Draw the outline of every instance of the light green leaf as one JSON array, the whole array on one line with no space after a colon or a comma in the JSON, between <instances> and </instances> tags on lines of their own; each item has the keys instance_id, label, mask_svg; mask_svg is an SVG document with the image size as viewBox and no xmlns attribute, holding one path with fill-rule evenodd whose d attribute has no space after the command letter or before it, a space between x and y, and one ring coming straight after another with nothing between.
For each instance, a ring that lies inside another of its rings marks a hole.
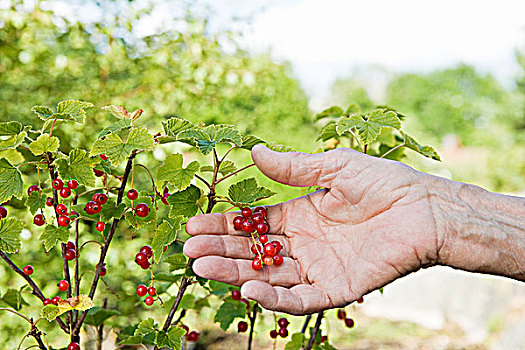
<instances>
[{"instance_id":1,"label":"light green leaf","mask_svg":"<svg viewBox=\"0 0 525 350\"><path fill-rule=\"evenodd\" d=\"M58 103L57 106L57 114L68 114L74 117L83 117L85 113L84 109L94 107L93 103L77 100L66 100Z\"/></svg>"},{"instance_id":2,"label":"light green leaf","mask_svg":"<svg viewBox=\"0 0 525 350\"><path fill-rule=\"evenodd\" d=\"M252 204L257 201L262 199L267 198L275 194L275 193L268 189L263 187L259 187L255 179L256 178L248 178L236 183L231 185L228 190L228 195L232 202L239 206L244 206Z\"/></svg>"},{"instance_id":3,"label":"light green leaf","mask_svg":"<svg viewBox=\"0 0 525 350\"><path fill-rule=\"evenodd\" d=\"M187 258L181 253L177 254L175 254L171 255L164 259L164 262L169 264L170 266L169 265L170 272L181 269L185 268L187 264Z\"/></svg>"},{"instance_id":4,"label":"light green leaf","mask_svg":"<svg viewBox=\"0 0 525 350\"><path fill-rule=\"evenodd\" d=\"M224 176L234 172L238 169L237 168L233 162L228 160L224 160L226 161L221 162L218 172ZM200 169L201 172L213 172L214 170L215 169L211 166L202 166Z\"/></svg>"},{"instance_id":5,"label":"light green leaf","mask_svg":"<svg viewBox=\"0 0 525 350\"><path fill-rule=\"evenodd\" d=\"M195 296L191 294L187 294L183 296L179 305L179 309L190 309L194 308L196 300Z\"/></svg>"},{"instance_id":6,"label":"light green leaf","mask_svg":"<svg viewBox=\"0 0 525 350\"><path fill-rule=\"evenodd\" d=\"M185 190L173 193L169 196L167 200L170 205L169 217L175 217L181 215L185 217L191 217L195 215L198 209L197 202L201 196L201 191L196 186L192 185L185 189Z\"/></svg>"},{"instance_id":7,"label":"light green leaf","mask_svg":"<svg viewBox=\"0 0 525 350\"><path fill-rule=\"evenodd\" d=\"M41 317L45 318L50 322L57 318L59 315L59 307L53 304L49 304L45 306L44 306L41 311Z\"/></svg>"},{"instance_id":8,"label":"light green leaf","mask_svg":"<svg viewBox=\"0 0 525 350\"><path fill-rule=\"evenodd\" d=\"M173 137L176 137L178 133L185 130L190 129L195 127L195 125L189 121L184 119L173 117L175 118L171 118L166 121L162 122L162 124L164 131L165 135Z\"/></svg>"},{"instance_id":9,"label":"light green leaf","mask_svg":"<svg viewBox=\"0 0 525 350\"><path fill-rule=\"evenodd\" d=\"M183 155L178 153L166 157L164 164L158 168L157 178L158 186L162 188L167 181L178 188L176 189L182 190L187 187L200 167L198 161L193 161L185 168L183 168Z\"/></svg>"},{"instance_id":10,"label":"light green leaf","mask_svg":"<svg viewBox=\"0 0 525 350\"><path fill-rule=\"evenodd\" d=\"M314 122L327 117L339 117L343 115L344 113L342 109L337 106L333 106L328 108L317 114L314 118Z\"/></svg>"},{"instance_id":11,"label":"light green leaf","mask_svg":"<svg viewBox=\"0 0 525 350\"><path fill-rule=\"evenodd\" d=\"M203 128L193 128L182 131L177 134L177 140L190 140L196 143L196 145L203 154L209 154L218 143L232 143L240 147L242 143L242 136L232 125L211 125Z\"/></svg>"},{"instance_id":12,"label":"light green leaf","mask_svg":"<svg viewBox=\"0 0 525 350\"><path fill-rule=\"evenodd\" d=\"M357 114L361 113L361 109L358 104L352 103L347 108L344 114L348 116L352 114Z\"/></svg>"},{"instance_id":13,"label":"light green leaf","mask_svg":"<svg viewBox=\"0 0 525 350\"><path fill-rule=\"evenodd\" d=\"M171 326L167 332L163 331L158 331L156 339L156 345L160 348L164 347L168 347L169 349L180 350L182 349L182 341L181 337L185 336L186 331L180 327L176 326Z\"/></svg>"},{"instance_id":14,"label":"light green leaf","mask_svg":"<svg viewBox=\"0 0 525 350\"><path fill-rule=\"evenodd\" d=\"M20 172L17 168L13 166L4 158L0 158L0 204L9 200L14 196L21 198L23 191L23 186L22 177Z\"/></svg>"},{"instance_id":15,"label":"light green leaf","mask_svg":"<svg viewBox=\"0 0 525 350\"><path fill-rule=\"evenodd\" d=\"M22 132L23 130L23 126L20 122L16 121L11 121L7 122L0 122L0 136L5 136L16 135Z\"/></svg>"},{"instance_id":16,"label":"light green leaf","mask_svg":"<svg viewBox=\"0 0 525 350\"><path fill-rule=\"evenodd\" d=\"M97 327L101 325L105 321L111 317L120 315L120 311L111 309L107 309L100 307L93 307L86 316L85 321L88 324Z\"/></svg>"},{"instance_id":17,"label":"light green leaf","mask_svg":"<svg viewBox=\"0 0 525 350\"><path fill-rule=\"evenodd\" d=\"M45 120L49 119L53 114L53 112L49 107L45 106L35 106L30 110L32 111L39 116L40 119Z\"/></svg>"},{"instance_id":18,"label":"light green leaf","mask_svg":"<svg viewBox=\"0 0 525 350\"><path fill-rule=\"evenodd\" d=\"M339 134L342 134L351 128L355 127L358 131L359 137L364 144L369 144L373 142L380 133L383 127L391 127L397 129L401 128L401 121L395 112L391 111L387 111L384 109L376 109L367 116L364 117L357 114L351 114L348 118L344 117L338 120L336 129Z\"/></svg>"},{"instance_id":19,"label":"light green leaf","mask_svg":"<svg viewBox=\"0 0 525 350\"><path fill-rule=\"evenodd\" d=\"M26 135L27 137L27 132L21 132L20 134L14 135L4 140L0 140L0 151L3 150L10 149L14 149L21 145L25 139Z\"/></svg>"},{"instance_id":20,"label":"light green leaf","mask_svg":"<svg viewBox=\"0 0 525 350\"><path fill-rule=\"evenodd\" d=\"M124 129L130 128L132 125L132 123L130 119L122 119L110 125L104 129L100 132L98 137L100 138L110 133L115 133Z\"/></svg>"},{"instance_id":21,"label":"light green leaf","mask_svg":"<svg viewBox=\"0 0 525 350\"><path fill-rule=\"evenodd\" d=\"M144 339L144 337L142 336L130 336L119 342L119 345L138 345L143 343Z\"/></svg>"},{"instance_id":22,"label":"light green leaf","mask_svg":"<svg viewBox=\"0 0 525 350\"><path fill-rule=\"evenodd\" d=\"M158 227L152 242L152 247L154 254L155 262L158 263L163 255L163 251L164 247L170 245L177 237L178 232L181 228L181 223L184 217L183 216L179 216L175 218L173 227L168 221L164 220Z\"/></svg>"},{"instance_id":23,"label":"light green leaf","mask_svg":"<svg viewBox=\"0 0 525 350\"><path fill-rule=\"evenodd\" d=\"M145 336L156 331L156 327L158 326L152 318L148 318L148 319L141 321L135 331L134 335L137 336Z\"/></svg>"},{"instance_id":24,"label":"light green leaf","mask_svg":"<svg viewBox=\"0 0 525 350\"><path fill-rule=\"evenodd\" d=\"M336 123L335 121L331 121L325 125L321 130L320 134L316 140L326 141L333 138L337 138L339 135L337 134L336 127Z\"/></svg>"},{"instance_id":25,"label":"light green leaf","mask_svg":"<svg viewBox=\"0 0 525 350\"><path fill-rule=\"evenodd\" d=\"M336 128L335 128L338 135L342 135L350 129L351 129L360 125L364 121L362 117L358 114L352 114L347 117L342 117L338 119L336 124Z\"/></svg>"},{"instance_id":26,"label":"light green leaf","mask_svg":"<svg viewBox=\"0 0 525 350\"><path fill-rule=\"evenodd\" d=\"M291 335L291 337L290 341L286 343L285 348L285 350L299 350L303 347L303 343L305 339L304 334L300 332L299 333L295 333Z\"/></svg>"},{"instance_id":27,"label":"light green leaf","mask_svg":"<svg viewBox=\"0 0 525 350\"><path fill-rule=\"evenodd\" d=\"M415 139L405 133L401 131L401 133L404 138L404 142L406 147L411 149L427 157L438 161L442 161L439 155L435 149L433 147L429 146L423 146L418 143Z\"/></svg>"},{"instance_id":28,"label":"light green leaf","mask_svg":"<svg viewBox=\"0 0 525 350\"><path fill-rule=\"evenodd\" d=\"M25 204L29 209L32 215L36 215L34 214L39 210L37 209L45 208L46 202L46 197L41 195L42 194L38 191L33 191L26 201Z\"/></svg>"},{"instance_id":29,"label":"light green leaf","mask_svg":"<svg viewBox=\"0 0 525 350\"><path fill-rule=\"evenodd\" d=\"M112 115L120 119L130 119L130 115L128 111L122 106L118 105L109 105L101 108L101 109L106 111L110 113Z\"/></svg>"},{"instance_id":30,"label":"light green leaf","mask_svg":"<svg viewBox=\"0 0 525 350\"><path fill-rule=\"evenodd\" d=\"M51 321L57 317L68 311L72 310L85 311L91 309L94 305L92 300L89 296L85 295L80 295L77 297L73 297L66 299L62 299L58 301L58 306L51 304L44 306L41 312L41 316Z\"/></svg>"},{"instance_id":31,"label":"light green leaf","mask_svg":"<svg viewBox=\"0 0 525 350\"><path fill-rule=\"evenodd\" d=\"M20 234L22 230L23 226L22 221L12 218L4 218L0 220L0 250L9 253L14 253L21 247Z\"/></svg>"},{"instance_id":32,"label":"light green leaf","mask_svg":"<svg viewBox=\"0 0 525 350\"><path fill-rule=\"evenodd\" d=\"M87 186L95 186L95 177L93 171L93 167L96 162L88 155L87 151L80 149L72 149L70 152L68 157L56 160L56 162L60 176L64 181L75 179L81 184Z\"/></svg>"},{"instance_id":33,"label":"light green leaf","mask_svg":"<svg viewBox=\"0 0 525 350\"><path fill-rule=\"evenodd\" d=\"M30 143L29 147L30 151L35 155L39 155L48 152L55 152L59 149L60 141L57 137L53 136L50 137L48 134L42 134L34 141Z\"/></svg>"},{"instance_id":34,"label":"light green leaf","mask_svg":"<svg viewBox=\"0 0 525 350\"><path fill-rule=\"evenodd\" d=\"M281 145L274 142L269 142L271 143L267 143L266 146L267 147L271 150L277 152L293 152L294 150L294 149L288 146Z\"/></svg>"},{"instance_id":35,"label":"light green leaf","mask_svg":"<svg viewBox=\"0 0 525 350\"><path fill-rule=\"evenodd\" d=\"M148 133L146 128L141 127L137 128L133 128L129 133L127 141L125 142L117 135L113 133L106 135L104 139L98 139L93 145L91 149L90 156L104 154L109 157L111 161L114 165L118 165L130 155L133 150L152 150L154 147L154 143L153 136Z\"/></svg>"},{"instance_id":36,"label":"light green leaf","mask_svg":"<svg viewBox=\"0 0 525 350\"><path fill-rule=\"evenodd\" d=\"M43 242L44 246L46 252L49 252L58 242L62 242L67 243L69 236L69 230L64 228L59 228L53 225L46 225L46 226L39 239Z\"/></svg>"},{"instance_id":37,"label":"light green leaf","mask_svg":"<svg viewBox=\"0 0 525 350\"><path fill-rule=\"evenodd\" d=\"M6 160L12 164L20 163L24 161L25 159L22 154L18 151L13 149L8 149L0 151L0 158L5 158Z\"/></svg>"},{"instance_id":38,"label":"light green leaf","mask_svg":"<svg viewBox=\"0 0 525 350\"><path fill-rule=\"evenodd\" d=\"M252 135L243 135L242 138L242 143L241 148L249 150L251 150L256 144L265 143L265 141Z\"/></svg>"},{"instance_id":39,"label":"light green leaf","mask_svg":"<svg viewBox=\"0 0 525 350\"><path fill-rule=\"evenodd\" d=\"M246 316L246 305L237 301L227 300L220 307L217 311L214 318L214 322L219 322L222 330L226 331L236 317L243 318Z\"/></svg>"}]
</instances>

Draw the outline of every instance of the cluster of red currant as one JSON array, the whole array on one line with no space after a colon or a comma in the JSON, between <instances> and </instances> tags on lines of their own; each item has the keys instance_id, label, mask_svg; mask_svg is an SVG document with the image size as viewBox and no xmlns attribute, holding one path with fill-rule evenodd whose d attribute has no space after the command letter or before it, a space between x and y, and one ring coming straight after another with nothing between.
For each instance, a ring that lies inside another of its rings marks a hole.
<instances>
[{"instance_id":1,"label":"cluster of red currant","mask_svg":"<svg viewBox=\"0 0 525 350\"><path fill-rule=\"evenodd\" d=\"M134 209L137 216L142 217L146 217L149 213L149 208L147 204L145 203L140 203L136 205ZM138 191L135 189L130 189L127 193L127 198L133 201L137 199L139 195Z\"/></svg>"},{"instance_id":2,"label":"cluster of red currant","mask_svg":"<svg viewBox=\"0 0 525 350\"><path fill-rule=\"evenodd\" d=\"M153 305L153 304L155 300L153 297L157 294L156 292L156 288L153 286L147 287L143 284L139 284L141 285L137 286L136 293L139 297L143 297L147 294L150 294L144 299L144 303L149 306Z\"/></svg>"},{"instance_id":3,"label":"cluster of red currant","mask_svg":"<svg viewBox=\"0 0 525 350\"><path fill-rule=\"evenodd\" d=\"M147 269L151 266L151 264L149 260L153 257L153 252L151 246L147 245L141 247L139 253L136 254L135 258L135 262L141 267L146 270Z\"/></svg>"},{"instance_id":4,"label":"cluster of red currant","mask_svg":"<svg viewBox=\"0 0 525 350\"><path fill-rule=\"evenodd\" d=\"M189 327L183 324L182 324L178 326L182 328L186 331L186 335L185 335L187 343L188 342L197 342L199 338L200 334L196 331L194 330L190 332L189 331Z\"/></svg>"},{"instance_id":5,"label":"cluster of red currant","mask_svg":"<svg viewBox=\"0 0 525 350\"><path fill-rule=\"evenodd\" d=\"M73 190L78 187L78 183L76 180L72 180L68 181L66 187L61 179L55 179L52 183L52 188L56 190L62 198L66 199L71 196ZM68 211L66 206L62 204L57 206L57 211L58 217L57 221L59 226L63 227L67 227L71 221L68 216ZM46 223L44 215L41 213L35 215L33 221L36 226L42 226ZM33 185L28 188L28 196L30 196L33 192L37 191L41 193L41 190L38 185ZM50 207L54 205L54 201L52 197L47 197L46 201L46 205ZM72 212L71 215L76 213Z\"/></svg>"},{"instance_id":6,"label":"cluster of red currant","mask_svg":"<svg viewBox=\"0 0 525 350\"><path fill-rule=\"evenodd\" d=\"M58 305L58 303L61 299L61 297L57 296L56 296L51 299L47 298L46 297L43 301L43 305L45 306L49 304Z\"/></svg>"},{"instance_id":7,"label":"cluster of red currant","mask_svg":"<svg viewBox=\"0 0 525 350\"><path fill-rule=\"evenodd\" d=\"M98 213L102 210L102 206L107 203L108 199L107 195L103 193L96 193L92 195L92 200L87 203L86 204L84 209L88 215L93 215ZM102 221L98 221L95 227L97 231L102 232L104 231L105 227L105 223Z\"/></svg>"},{"instance_id":8,"label":"cluster of red currant","mask_svg":"<svg viewBox=\"0 0 525 350\"><path fill-rule=\"evenodd\" d=\"M275 329L270 331L270 337L273 339L277 338L277 336L281 336L283 338L287 337L289 333L287 329L288 324L289 326L289 322L286 318L282 317L277 321L277 324L279 328L279 330Z\"/></svg>"},{"instance_id":9,"label":"cluster of red currant","mask_svg":"<svg viewBox=\"0 0 525 350\"><path fill-rule=\"evenodd\" d=\"M233 220L233 225L236 230L241 230L245 232L250 233L253 241L251 248L252 253L257 254L252 261L252 268L255 270L260 270L264 267L262 266L281 265L284 261L283 257L279 254L282 249L281 243L277 241L268 242L268 237L266 234L269 230L269 226L267 222L267 216L268 212L266 208L262 207L257 207L253 210L247 207L241 208L241 216L236 216Z\"/></svg>"},{"instance_id":10,"label":"cluster of red currant","mask_svg":"<svg viewBox=\"0 0 525 350\"><path fill-rule=\"evenodd\" d=\"M232 291L232 299L244 303L246 306L246 308L249 312L250 306L249 301L246 299L241 297L241 293L240 290L236 289Z\"/></svg>"},{"instance_id":11,"label":"cluster of red currant","mask_svg":"<svg viewBox=\"0 0 525 350\"><path fill-rule=\"evenodd\" d=\"M355 324L354 320L351 318L347 317L346 312L344 309L339 309L337 312L337 318L344 321L345 325L349 328L353 328Z\"/></svg>"}]
</instances>

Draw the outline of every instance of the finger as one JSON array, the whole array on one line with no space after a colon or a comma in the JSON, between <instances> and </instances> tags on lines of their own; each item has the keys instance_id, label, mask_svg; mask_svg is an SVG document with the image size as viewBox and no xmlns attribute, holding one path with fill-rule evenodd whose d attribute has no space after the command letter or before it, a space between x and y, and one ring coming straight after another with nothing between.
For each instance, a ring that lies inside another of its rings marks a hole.
<instances>
[{"instance_id":1,"label":"finger","mask_svg":"<svg viewBox=\"0 0 525 350\"><path fill-rule=\"evenodd\" d=\"M191 258L199 258L205 256L219 256L238 259L252 259L256 256L251 250L253 243L253 239L250 237L238 237L222 235L223 236L213 235L200 235L191 238L186 241L184 245L184 254ZM282 249L279 254L286 258L289 252L288 241L282 236L268 235L269 242L278 241L281 243Z\"/></svg>"},{"instance_id":2,"label":"finger","mask_svg":"<svg viewBox=\"0 0 525 350\"><path fill-rule=\"evenodd\" d=\"M302 283L297 263L293 259L285 258L283 264L279 266L266 266L261 270L257 271L253 270L251 260L246 260L225 258L217 256L206 256L195 260L193 267L194 272L201 277L239 286L250 280L258 280L263 281L271 285L287 286L288 287Z\"/></svg>"},{"instance_id":3,"label":"finger","mask_svg":"<svg viewBox=\"0 0 525 350\"><path fill-rule=\"evenodd\" d=\"M273 286L264 282L253 280L245 283L241 289L241 294L247 298L254 300L266 309L284 312L296 315L301 315L308 314L328 308L332 306L329 298L320 288L314 285L304 284L300 284L289 288L285 288L277 286Z\"/></svg>"},{"instance_id":4,"label":"finger","mask_svg":"<svg viewBox=\"0 0 525 350\"><path fill-rule=\"evenodd\" d=\"M188 234L193 235L207 234L208 235L214 234L223 235L229 234L239 236L250 236L250 234L240 230L236 230L233 225L233 219L241 213L237 211L235 212L229 212L222 214L218 213L199 215L189 219L186 224L186 230ZM282 209L282 204L278 204L271 206L264 206L268 210L267 221L269 228L268 233L273 234L280 233L283 216Z\"/></svg>"},{"instance_id":5,"label":"finger","mask_svg":"<svg viewBox=\"0 0 525 350\"><path fill-rule=\"evenodd\" d=\"M335 173L345 166L349 159L349 156L353 155L354 150L338 150L330 151L325 153L311 154L296 152L275 152L264 146L257 145L252 148L252 157L256 165L260 171L270 178L276 181L287 185L304 187L313 186L330 187L331 180L334 178Z\"/></svg>"}]
</instances>

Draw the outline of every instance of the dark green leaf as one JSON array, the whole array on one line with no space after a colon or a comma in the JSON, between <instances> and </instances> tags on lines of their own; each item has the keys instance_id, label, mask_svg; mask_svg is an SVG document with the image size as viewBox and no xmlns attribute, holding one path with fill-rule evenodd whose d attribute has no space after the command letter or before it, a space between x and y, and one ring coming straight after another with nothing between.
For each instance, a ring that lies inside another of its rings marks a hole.
<instances>
[{"instance_id":1,"label":"dark green leaf","mask_svg":"<svg viewBox=\"0 0 525 350\"><path fill-rule=\"evenodd\" d=\"M15 253L21 247L20 234L22 230L23 226L23 222L20 220L12 218L4 218L0 220L0 250L7 253Z\"/></svg>"},{"instance_id":2,"label":"dark green leaf","mask_svg":"<svg viewBox=\"0 0 525 350\"><path fill-rule=\"evenodd\" d=\"M317 140L326 141L333 138L337 138L339 136L336 130L336 123L335 121L331 121L328 123L322 128Z\"/></svg>"},{"instance_id":3,"label":"dark green leaf","mask_svg":"<svg viewBox=\"0 0 525 350\"><path fill-rule=\"evenodd\" d=\"M249 150L251 150L256 144L265 143L265 141L252 135L243 135L242 138L242 144L241 148Z\"/></svg>"},{"instance_id":4,"label":"dark green leaf","mask_svg":"<svg viewBox=\"0 0 525 350\"><path fill-rule=\"evenodd\" d=\"M159 167L157 175L157 180L159 187L164 187L165 182L168 182L177 187L177 189L181 190L185 189L189 185L195 174L200 168L198 161L192 161L185 169L183 166L183 155L178 153L167 156L163 165Z\"/></svg>"},{"instance_id":5,"label":"dark green leaf","mask_svg":"<svg viewBox=\"0 0 525 350\"><path fill-rule=\"evenodd\" d=\"M226 331L236 317L243 318L246 316L246 305L237 301L227 300L220 307L217 311L214 318L214 322L219 322L222 330Z\"/></svg>"},{"instance_id":6,"label":"dark green leaf","mask_svg":"<svg viewBox=\"0 0 525 350\"><path fill-rule=\"evenodd\" d=\"M195 215L198 209L197 202L201 198L201 193L200 189L193 185L191 185L185 189L185 190L173 193L169 196L167 200L170 205L170 209L169 216L173 218L178 216L191 217Z\"/></svg>"},{"instance_id":7,"label":"dark green leaf","mask_svg":"<svg viewBox=\"0 0 525 350\"><path fill-rule=\"evenodd\" d=\"M1 301L12 308L18 311L19 310L25 305L29 305L22 297L21 291L19 290L9 288L7 291L2 297L0 300Z\"/></svg>"},{"instance_id":8,"label":"dark green leaf","mask_svg":"<svg viewBox=\"0 0 525 350\"><path fill-rule=\"evenodd\" d=\"M257 201L262 199L267 198L275 194L275 193L268 189L263 187L259 187L255 179L256 178L249 178L233 184L229 187L228 194L232 202L239 206L244 206L252 204Z\"/></svg>"},{"instance_id":9,"label":"dark green leaf","mask_svg":"<svg viewBox=\"0 0 525 350\"><path fill-rule=\"evenodd\" d=\"M154 319L150 318L148 318L148 319L141 321L135 331L134 335L137 336L145 336L156 331L157 324L155 323Z\"/></svg>"},{"instance_id":10,"label":"dark green leaf","mask_svg":"<svg viewBox=\"0 0 525 350\"><path fill-rule=\"evenodd\" d=\"M178 133L185 130L190 129L195 127L195 125L189 121L184 119L173 117L162 123L165 135L173 137L176 137Z\"/></svg>"},{"instance_id":11,"label":"dark green leaf","mask_svg":"<svg viewBox=\"0 0 525 350\"><path fill-rule=\"evenodd\" d=\"M237 168L233 162L228 160L224 160L226 161L221 162L218 172L224 176L236 171L238 169ZM201 172L213 172L214 170L215 169L211 166L202 166L200 169Z\"/></svg>"},{"instance_id":12,"label":"dark green leaf","mask_svg":"<svg viewBox=\"0 0 525 350\"><path fill-rule=\"evenodd\" d=\"M81 149L72 149L70 152L68 157L56 160L56 162L60 176L64 181L75 179L81 184L87 186L95 186L95 177L93 171L93 167L95 163L94 159L90 157L86 151Z\"/></svg>"},{"instance_id":13,"label":"dark green leaf","mask_svg":"<svg viewBox=\"0 0 525 350\"><path fill-rule=\"evenodd\" d=\"M12 121L8 122L0 122L0 136L3 136L16 135L22 132L23 130L23 126L20 122L16 121Z\"/></svg>"},{"instance_id":14,"label":"dark green leaf","mask_svg":"<svg viewBox=\"0 0 525 350\"><path fill-rule=\"evenodd\" d=\"M402 136L403 134L405 146L427 157L438 161L442 161L439 155L433 147L429 146L423 146L418 143L415 139L405 133L401 131Z\"/></svg>"},{"instance_id":15,"label":"dark green leaf","mask_svg":"<svg viewBox=\"0 0 525 350\"><path fill-rule=\"evenodd\" d=\"M342 109L340 107L336 106L331 106L333 107L328 108L317 114L314 118L314 122L327 117L339 117L343 115L344 113Z\"/></svg>"},{"instance_id":16,"label":"dark green leaf","mask_svg":"<svg viewBox=\"0 0 525 350\"><path fill-rule=\"evenodd\" d=\"M304 334L299 332L300 333L296 333L292 334L290 341L286 343L285 350L299 350L303 347L303 343L305 339Z\"/></svg>"},{"instance_id":17,"label":"dark green leaf","mask_svg":"<svg viewBox=\"0 0 525 350\"><path fill-rule=\"evenodd\" d=\"M183 219L183 216L179 216L173 219L174 225L173 227L168 221L164 220L158 227L152 242L152 247L154 254L155 262L158 263L163 255L163 251L164 247L170 245L177 237L178 232L181 228L181 223Z\"/></svg>"},{"instance_id":18,"label":"dark green leaf","mask_svg":"<svg viewBox=\"0 0 525 350\"><path fill-rule=\"evenodd\" d=\"M0 158L0 204L9 200L14 196L21 198L23 191L23 186L22 177L20 172L17 168L13 166L4 158Z\"/></svg>"},{"instance_id":19,"label":"dark green leaf","mask_svg":"<svg viewBox=\"0 0 525 350\"><path fill-rule=\"evenodd\" d=\"M40 191L33 191L26 201L25 204L29 209L32 215L36 215L34 214L39 210L37 209L45 208L46 202L46 197L41 195Z\"/></svg>"},{"instance_id":20,"label":"dark green leaf","mask_svg":"<svg viewBox=\"0 0 525 350\"><path fill-rule=\"evenodd\" d=\"M172 326L166 331L168 332L162 331L158 331L156 339L156 344L159 348L166 347L170 349L177 350L182 350L182 341L181 337L185 336L186 331L180 327L176 326Z\"/></svg>"},{"instance_id":21,"label":"dark green leaf","mask_svg":"<svg viewBox=\"0 0 525 350\"><path fill-rule=\"evenodd\" d=\"M111 317L120 315L120 312L116 310L111 309L107 309L100 307L92 307L94 308L90 309L86 317L85 322L90 325L97 327L101 325L105 321Z\"/></svg>"},{"instance_id":22,"label":"dark green leaf","mask_svg":"<svg viewBox=\"0 0 525 350\"><path fill-rule=\"evenodd\" d=\"M185 255L181 253L179 254L174 254L164 259L164 262L169 264L170 266L169 267L170 271L173 271L185 268L187 264L187 259Z\"/></svg>"},{"instance_id":23,"label":"dark green leaf","mask_svg":"<svg viewBox=\"0 0 525 350\"><path fill-rule=\"evenodd\" d=\"M44 230L39 239L43 242L44 246L46 252L48 252L59 242L67 243L69 236L69 229L55 227L54 225L46 225Z\"/></svg>"}]
</instances>

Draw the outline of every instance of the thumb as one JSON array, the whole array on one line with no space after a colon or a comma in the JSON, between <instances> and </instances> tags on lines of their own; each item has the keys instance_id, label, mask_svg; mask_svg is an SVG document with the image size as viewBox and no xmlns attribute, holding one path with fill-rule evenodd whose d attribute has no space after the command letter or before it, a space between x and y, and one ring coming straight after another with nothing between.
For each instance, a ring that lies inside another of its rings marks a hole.
<instances>
[{"instance_id":1,"label":"thumb","mask_svg":"<svg viewBox=\"0 0 525 350\"><path fill-rule=\"evenodd\" d=\"M252 148L252 158L260 171L270 178L278 182L288 185L302 187L315 186L328 187L336 172L346 165L346 157L333 156L344 152L330 151L325 153L311 154L296 152L287 152L283 153L273 151L266 147L261 145L257 145Z\"/></svg>"}]
</instances>

